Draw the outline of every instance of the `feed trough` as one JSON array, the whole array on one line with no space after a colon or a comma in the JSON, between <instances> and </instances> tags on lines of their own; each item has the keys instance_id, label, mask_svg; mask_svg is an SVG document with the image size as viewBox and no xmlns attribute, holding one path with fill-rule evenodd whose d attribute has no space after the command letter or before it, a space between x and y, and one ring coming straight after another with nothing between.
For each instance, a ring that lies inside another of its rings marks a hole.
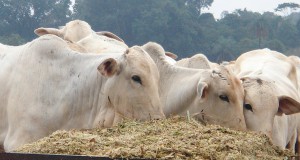
<instances>
[{"instance_id":1,"label":"feed trough","mask_svg":"<svg viewBox=\"0 0 300 160\"><path fill-rule=\"evenodd\" d=\"M24 145L16 151L22 153L41 154L86 155L91 156L115 158L144 159L282 159L290 157L294 155L288 150L282 150L272 144L269 138L262 134L251 132L246 132L233 130L215 125L203 125L192 119L188 120L182 117L175 117L163 120L143 122L130 121L126 121L118 125L111 128L101 129L61 131L57 131L52 134L33 143Z\"/></svg>"}]
</instances>

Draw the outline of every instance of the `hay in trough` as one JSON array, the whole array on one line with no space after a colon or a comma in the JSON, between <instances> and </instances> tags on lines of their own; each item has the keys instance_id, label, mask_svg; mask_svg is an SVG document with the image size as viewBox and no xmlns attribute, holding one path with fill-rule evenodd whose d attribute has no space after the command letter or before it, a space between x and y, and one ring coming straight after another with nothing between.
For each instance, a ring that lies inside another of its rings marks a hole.
<instances>
[{"instance_id":1,"label":"hay in trough","mask_svg":"<svg viewBox=\"0 0 300 160\"><path fill-rule=\"evenodd\" d=\"M167 159L285 159L293 154L286 150L281 150L272 144L267 136L258 133L237 131L214 125L209 125L205 126L193 120L189 121L181 117L175 117L169 119L145 122L127 121L122 123L115 127L103 129L82 130L60 131L56 131L51 135L31 144L25 145L17 150L17 152L36 153L61 154L83 155L106 156L113 158L144 158Z\"/></svg>"}]
</instances>

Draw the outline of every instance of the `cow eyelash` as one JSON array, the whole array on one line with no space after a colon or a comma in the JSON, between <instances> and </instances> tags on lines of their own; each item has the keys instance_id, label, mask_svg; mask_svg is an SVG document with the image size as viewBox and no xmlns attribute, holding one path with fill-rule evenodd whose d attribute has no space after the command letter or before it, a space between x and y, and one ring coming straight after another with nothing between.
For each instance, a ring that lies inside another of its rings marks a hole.
<instances>
[{"instance_id":1,"label":"cow eyelash","mask_svg":"<svg viewBox=\"0 0 300 160\"><path fill-rule=\"evenodd\" d=\"M245 109L250 111L253 112L253 109L251 105L249 104L244 104L244 107Z\"/></svg>"},{"instance_id":2,"label":"cow eyelash","mask_svg":"<svg viewBox=\"0 0 300 160\"><path fill-rule=\"evenodd\" d=\"M142 85L142 81L140 77L137 75L133 75L131 78L133 81Z\"/></svg>"},{"instance_id":3,"label":"cow eyelash","mask_svg":"<svg viewBox=\"0 0 300 160\"><path fill-rule=\"evenodd\" d=\"M225 101L229 103L229 98L225 95L220 95L219 98L223 101Z\"/></svg>"}]
</instances>

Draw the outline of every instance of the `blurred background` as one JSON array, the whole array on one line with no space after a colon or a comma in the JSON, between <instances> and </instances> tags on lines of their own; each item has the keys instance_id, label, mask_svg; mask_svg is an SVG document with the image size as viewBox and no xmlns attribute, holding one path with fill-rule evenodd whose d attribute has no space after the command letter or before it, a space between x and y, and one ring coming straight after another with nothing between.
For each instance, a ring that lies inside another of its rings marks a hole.
<instances>
[{"instance_id":1,"label":"blurred background","mask_svg":"<svg viewBox=\"0 0 300 160\"><path fill-rule=\"evenodd\" d=\"M79 19L83 20L89 23L94 31L109 31L114 33L121 37L129 46L136 45L141 45L149 41L153 41L161 44L166 50L177 54L179 58L188 57L198 53L203 53L212 61L218 62L233 60L241 54L247 51L260 48L269 48L283 53L287 55L295 55L300 56L300 5L294 2L283 2L278 4L270 11L258 12L249 10L246 8L238 8L231 11L222 11L218 16L214 13L210 13L210 8L219 1L230 3L226 0L191 0L75 0L0 0L0 43L11 45L18 45L23 44L37 37L34 33L34 29L41 27L52 27L57 28L64 25L70 20ZM266 4L261 4L255 4L260 7Z\"/></svg>"}]
</instances>

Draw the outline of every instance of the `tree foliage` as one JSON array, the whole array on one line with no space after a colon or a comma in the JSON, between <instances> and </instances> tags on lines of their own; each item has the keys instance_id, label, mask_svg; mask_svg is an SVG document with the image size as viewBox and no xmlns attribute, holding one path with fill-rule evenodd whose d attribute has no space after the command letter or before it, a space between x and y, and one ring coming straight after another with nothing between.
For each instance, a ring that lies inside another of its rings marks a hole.
<instances>
[{"instance_id":1,"label":"tree foliage","mask_svg":"<svg viewBox=\"0 0 300 160\"><path fill-rule=\"evenodd\" d=\"M71 4L70 0L25 0L27 1L21 0L0 0L0 27L1 25L0 34L3 35L9 35L14 33L18 33L18 34L26 39L30 39L34 37L33 30L38 27L43 25L50 26L56 26L61 23L67 21L71 13L69 9L69 5Z\"/></svg>"},{"instance_id":2,"label":"tree foliage","mask_svg":"<svg viewBox=\"0 0 300 160\"><path fill-rule=\"evenodd\" d=\"M206 8L208 9L211 5L213 2L213 0L187 0L186 3L186 4L191 11L195 14L197 15L201 15L202 11L201 13L202 9Z\"/></svg>"},{"instance_id":3,"label":"tree foliage","mask_svg":"<svg viewBox=\"0 0 300 160\"><path fill-rule=\"evenodd\" d=\"M244 9L238 9L232 13L224 12L221 19L216 20L211 13L202 13L201 10L211 6L214 0L153 0L149 1L133 0L76 0L72 13L69 8L72 0L29 0L25 1L15 0L0 0L0 40L1 43L14 45L21 44L36 37L32 31L39 27L58 27L73 19L79 19L87 21L95 31L110 31L121 37L129 46L138 45L142 45L149 41L154 41L160 43L166 50L177 54L180 58L187 57L200 52L206 54L210 60L214 61L233 60L242 53L251 50L261 48L270 48L285 53L293 53L300 48L300 13L295 13L284 17L276 15L272 12L266 12L262 14ZM292 3L277 6L278 11L283 10L288 7L294 9L299 7Z\"/></svg>"},{"instance_id":4,"label":"tree foliage","mask_svg":"<svg viewBox=\"0 0 300 160\"><path fill-rule=\"evenodd\" d=\"M22 44L23 44L27 41L20 36L21 35L16 34L12 34L10 35L4 36L0 36L0 42L4 43L3 44L15 46Z\"/></svg>"},{"instance_id":5,"label":"tree foliage","mask_svg":"<svg viewBox=\"0 0 300 160\"><path fill-rule=\"evenodd\" d=\"M299 9L300 7L300 5L296 3L281 3L283 4L279 4L277 8L275 8L275 11L278 12L285 12L283 13L288 14L288 12L290 13Z\"/></svg>"},{"instance_id":6,"label":"tree foliage","mask_svg":"<svg viewBox=\"0 0 300 160\"><path fill-rule=\"evenodd\" d=\"M183 1L166 0L162 1L146 1L148 2L137 0L131 0L132 3L122 3L122 0L106 1L88 0L90 1L78 0L75 5L75 17L87 21L97 30L109 30L119 35L130 45L140 45L150 41L155 41L162 44L166 49L184 53L188 50L188 46L181 42L192 44L194 38L197 33L195 23L191 20L193 17Z\"/></svg>"}]
</instances>

